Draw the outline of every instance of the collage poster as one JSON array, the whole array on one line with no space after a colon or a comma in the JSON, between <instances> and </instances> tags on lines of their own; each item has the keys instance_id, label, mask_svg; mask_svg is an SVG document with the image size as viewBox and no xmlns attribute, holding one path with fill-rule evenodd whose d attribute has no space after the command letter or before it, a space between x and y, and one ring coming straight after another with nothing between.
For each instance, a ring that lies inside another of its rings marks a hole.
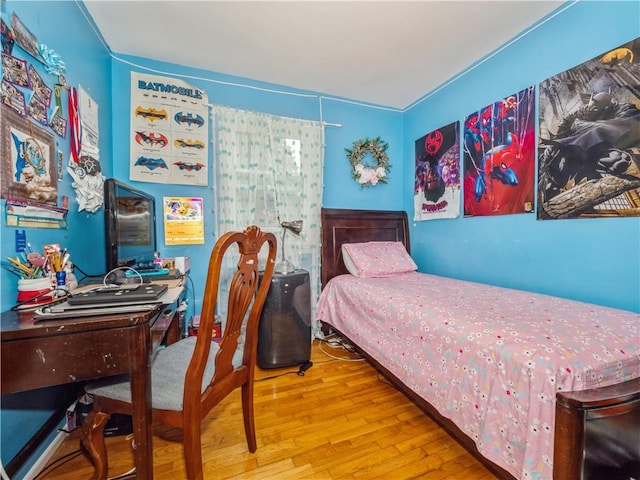
<instances>
[{"instance_id":1,"label":"collage poster","mask_svg":"<svg viewBox=\"0 0 640 480\"><path fill-rule=\"evenodd\" d=\"M460 204L460 187L459 122L454 122L444 127L437 129L418 139L415 143L415 173L414 196L414 221L428 220L442 218L455 218L459 216Z\"/></svg>"},{"instance_id":2,"label":"collage poster","mask_svg":"<svg viewBox=\"0 0 640 480\"><path fill-rule=\"evenodd\" d=\"M541 220L553 219L621 216L640 216L640 90L637 85L640 74L640 37L632 41L606 52L590 60L541 82L539 88L539 169L537 217Z\"/></svg>"},{"instance_id":3,"label":"collage poster","mask_svg":"<svg viewBox=\"0 0 640 480\"><path fill-rule=\"evenodd\" d=\"M131 121L130 144L130 179L147 182L206 186L208 182L208 101L206 93L180 80L132 72L131 77Z\"/></svg>"}]
</instances>

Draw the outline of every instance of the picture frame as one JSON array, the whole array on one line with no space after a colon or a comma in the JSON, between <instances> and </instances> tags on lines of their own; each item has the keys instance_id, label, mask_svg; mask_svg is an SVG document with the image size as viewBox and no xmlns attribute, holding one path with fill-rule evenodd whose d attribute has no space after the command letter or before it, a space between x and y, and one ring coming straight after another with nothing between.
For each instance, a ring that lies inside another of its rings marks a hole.
<instances>
[{"instance_id":1,"label":"picture frame","mask_svg":"<svg viewBox=\"0 0 640 480\"><path fill-rule=\"evenodd\" d=\"M1 103L11 108L21 116L25 117L27 113L26 108L25 95L19 88L3 79L0 81L0 89Z\"/></svg>"},{"instance_id":2,"label":"picture frame","mask_svg":"<svg viewBox=\"0 0 640 480\"><path fill-rule=\"evenodd\" d=\"M29 76L26 60L21 59L2 53L1 55L2 59L3 79L15 85L26 88L31 88L31 82Z\"/></svg>"},{"instance_id":3,"label":"picture frame","mask_svg":"<svg viewBox=\"0 0 640 480\"><path fill-rule=\"evenodd\" d=\"M1 180L0 196L4 198L32 200L47 203L57 204L57 168L55 158L55 138L53 134L42 128L27 118L22 117L10 108L0 105L0 139L3 154L0 160L2 168L0 176Z\"/></svg>"},{"instance_id":4,"label":"picture frame","mask_svg":"<svg viewBox=\"0 0 640 480\"><path fill-rule=\"evenodd\" d=\"M52 88L47 85L45 81L38 73L34 66L31 63L28 68L29 79L30 79L33 91L47 108L51 106L51 100L53 92Z\"/></svg>"}]
</instances>

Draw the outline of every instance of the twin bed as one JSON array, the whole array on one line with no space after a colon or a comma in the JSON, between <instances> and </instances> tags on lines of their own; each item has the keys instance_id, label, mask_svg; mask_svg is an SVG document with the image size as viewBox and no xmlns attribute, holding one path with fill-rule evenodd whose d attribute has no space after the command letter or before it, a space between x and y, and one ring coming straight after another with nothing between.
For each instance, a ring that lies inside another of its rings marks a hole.
<instances>
[{"instance_id":1,"label":"twin bed","mask_svg":"<svg viewBox=\"0 0 640 480\"><path fill-rule=\"evenodd\" d=\"M629 312L527 292L462 281L417 272L407 252L411 252L406 212L322 209L322 293L318 303L317 318L350 341L403 392L444 427L500 478L573 480L606 478L610 480L640 478L640 315ZM405 247L400 254L397 241Z\"/></svg>"}]
</instances>

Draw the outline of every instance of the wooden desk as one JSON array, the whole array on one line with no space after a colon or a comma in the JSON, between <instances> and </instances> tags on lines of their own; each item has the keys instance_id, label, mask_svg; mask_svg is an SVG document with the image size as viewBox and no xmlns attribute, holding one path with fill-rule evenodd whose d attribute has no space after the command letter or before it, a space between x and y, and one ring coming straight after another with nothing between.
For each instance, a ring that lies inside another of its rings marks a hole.
<instances>
[{"instance_id":1,"label":"wooden desk","mask_svg":"<svg viewBox=\"0 0 640 480\"><path fill-rule=\"evenodd\" d=\"M174 306L159 306L155 309L141 312L49 321L35 323L31 312L2 312L1 317L0 345L1 365L1 393L10 393L127 373L131 375L133 429L136 445L134 452L137 477L141 479L153 479L151 423L151 400L150 371L152 356L164 338L167 343L172 343L180 338L180 327Z\"/></svg>"}]
</instances>

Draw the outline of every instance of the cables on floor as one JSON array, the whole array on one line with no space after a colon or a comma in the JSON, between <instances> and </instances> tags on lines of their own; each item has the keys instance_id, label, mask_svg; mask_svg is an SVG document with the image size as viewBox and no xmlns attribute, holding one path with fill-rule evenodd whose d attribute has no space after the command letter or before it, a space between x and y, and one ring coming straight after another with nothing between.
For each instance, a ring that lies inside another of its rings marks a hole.
<instances>
[{"instance_id":1,"label":"cables on floor","mask_svg":"<svg viewBox=\"0 0 640 480\"><path fill-rule=\"evenodd\" d=\"M354 347L343 338L336 334L331 334L320 340L319 347L320 351L332 359L344 361L364 361L365 359L358 353ZM347 352L350 356L347 357L339 355L339 352Z\"/></svg>"},{"instance_id":2,"label":"cables on floor","mask_svg":"<svg viewBox=\"0 0 640 480\"><path fill-rule=\"evenodd\" d=\"M77 449L58 458L54 461L49 464L34 477L34 480L41 478L49 473L56 468L64 464L80 455L82 453L82 449Z\"/></svg>"},{"instance_id":3,"label":"cables on floor","mask_svg":"<svg viewBox=\"0 0 640 480\"><path fill-rule=\"evenodd\" d=\"M304 376L306 371L313 365L313 362L308 361L299 365L298 371L290 371L275 375L254 380L257 382L260 381L268 380L284 376L286 375L295 374L299 376Z\"/></svg>"}]
</instances>

